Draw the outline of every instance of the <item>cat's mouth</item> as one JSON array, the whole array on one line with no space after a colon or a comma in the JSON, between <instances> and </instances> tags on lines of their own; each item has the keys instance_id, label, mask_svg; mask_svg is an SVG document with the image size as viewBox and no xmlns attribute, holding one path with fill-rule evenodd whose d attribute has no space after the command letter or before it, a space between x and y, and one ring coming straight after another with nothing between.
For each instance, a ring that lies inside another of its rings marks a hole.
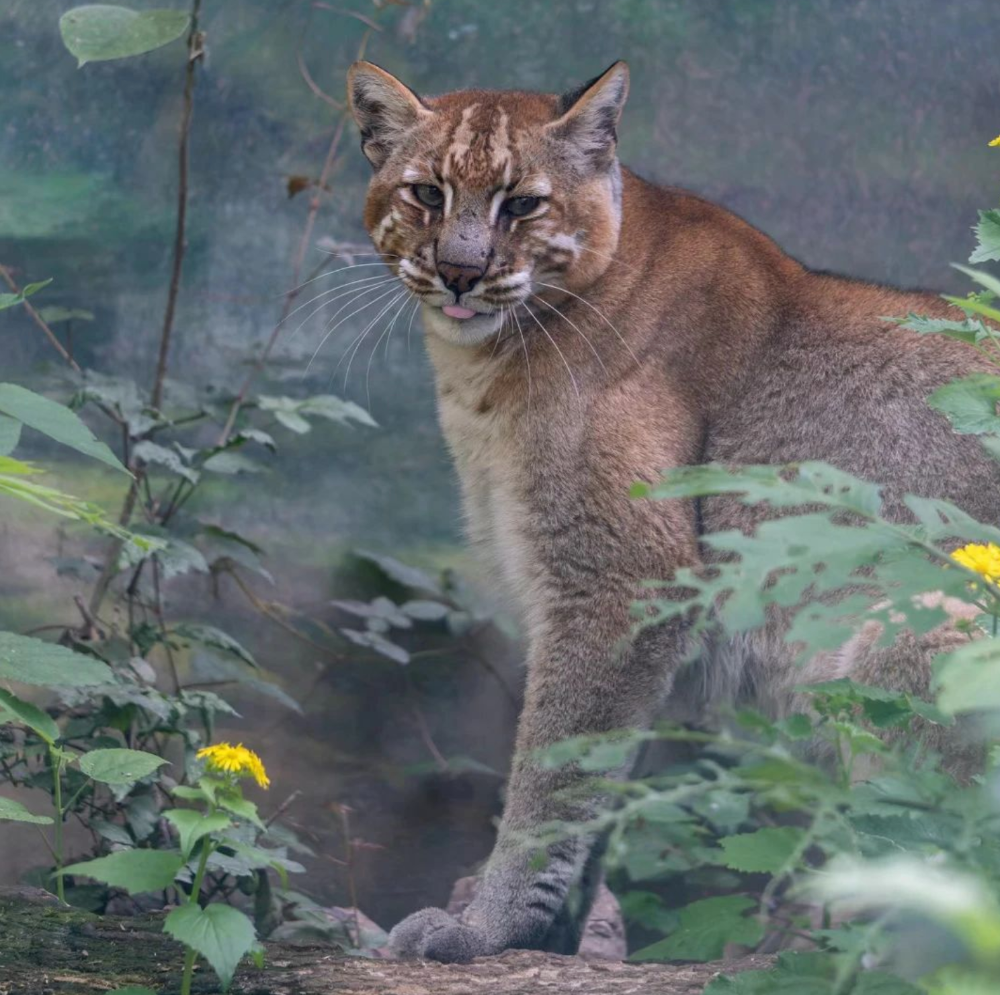
<instances>
[{"instance_id":1,"label":"cat's mouth","mask_svg":"<svg viewBox=\"0 0 1000 995\"><path fill-rule=\"evenodd\" d=\"M470 308L455 304L442 306L442 312L447 316L454 319L463 321L477 316L480 313Z\"/></svg>"}]
</instances>

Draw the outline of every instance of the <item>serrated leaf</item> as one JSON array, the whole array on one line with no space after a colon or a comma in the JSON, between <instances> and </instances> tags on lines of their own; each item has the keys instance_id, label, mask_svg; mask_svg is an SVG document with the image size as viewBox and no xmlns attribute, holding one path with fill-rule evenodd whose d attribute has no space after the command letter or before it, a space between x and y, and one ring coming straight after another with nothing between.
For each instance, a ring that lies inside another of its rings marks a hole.
<instances>
[{"instance_id":1,"label":"serrated leaf","mask_svg":"<svg viewBox=\"0 0 1000 995\"><path fill-rule=\"evenodd\" d=\"M113 60L139 55L159 48L179 38L187 30L190 20L187 12L171 10L149 10L138 12L116 5L94 4L75 8L62 15L59 22L61 36L66 47L78 60L78 68L89 62Z\"/></svg>"},{"instance_id":2,"label":"serrated leaf","mask_svg":"<svg viewBox=\"0 0 1000 995\"><path fill-rule=\"evenodd\" d=\"M166 763L166 760L148 752L121 748L93 750L80 756L79 765L82 772L93 779L102 783L116 785L132 784L153 773Z\"/></svg>"},{"instance_id":3,"label":"serrated leaf","mask_svg":"<svg viewBox=\"0 0 1000 995\"><path fill-rule=\"evenodd\" d=\"M162 466L193 484L198 482L200 476L196 470L185 465L179 453L172 449L157 444L147 440L143 440L136 444L133 450L133 456L138 460L144 463Z\"/></svg>"},{"instance_id":4,"label":"serrated leaf","mask_svg":"<svg viewBox=\"0 0 1000 995\"><path fill-rule=\"evenodd\" d=\"M244 914L228 905L213 903L203 909L196 903L190 903L170 912L164 923L164 931L199 953L209 962L219 978L224 990L228 990L239 962L250 950L256 939L255 931L252 923Z\"/></svg>"},{"instance_id":5,"label":"serrated leaf","mask_svg":"<svg viewBox=\"0 0 1000 995\"><path fill-rule=\"evenodd\" d=\"M721 864L731 869L751 873L778 873L785 865L805 836L804 831L796 827L766 827L753 832L724 837L719 842L724 854Z\"/></svg>"},{"instance_id":6,"label":"serrated leaf","mask_svg":"<svg viewBox=\"0 0 1000 995\"><path fill-rule=\"evenodd\" d=\"M218 792L216 803L221 807L263 830L265 826L259 815L257 805L250 800L243 797L241 793L229 791Z\"/></svg>"},{"instance_id":7,"label":"serrated leaf","mask_svg":"<svg viewBox=\"0 0 1000 995\"><path fill-rule=\"evenodd\" d=\"M171 885L184 863L179 853L148 849L120 850L90 861L73 864L62 869L62 874L85 875L110 886L122 888L132 894L164 890Z\"/></svg>"},{"instance_id":8,"label":"serrated leaf","mask_svg":"<svg viewBox=\"0 0 1000 995\"><path fill-rule=\"evenodd\" d=\"M971 264L1000 260L1000 210L979 211L979 220L974 229L977 239L977 247L968 259Z\"/></svg>"},{"instance_id":9,"label":"serrated leaf","mask_svg":"<svg viewBox=\"0 0 1000 995\"><path fill-rule=\"evenodd\" d=\"M904 329L924 334L939 334L969 344L976 344L990 336L982 321L967 318L961 321L917 315L911 312L905 319L892 319Z\"/></svg>"},{"instance_id":10,"label":"serrated leaf","mask_svg":"<svg viewBox=\"0 0 1000 995\"><path fill-rule=\"evenodd\" d=\"M21 699L4 689L0 688L0 722L16 722L24 725L36 732L44 741L50 745L54 744L60 737L60 731L58 725L48 714L32 704Z\"/></svg>"},{"instance_id":11,"label":"serrated leaf","mask_svg":"<svg viewBox=\"0 0 1000 995\"><path fill-rule=\"evenodd\" d=\"M1000 401L1000 377L990 374L978 373L949 383L935 390L928 398L928 403L947 417L956 431L966 434L1000 433L1000 417L997 413L997 406Z\"/></svg>"},{"instance_id":12,"label":"serrated leaf","mask_svg":"<svg viewBox=\"0 0 1000 995\"><path fill-rule=\"evenodd\" d=\"M35 685L39 687L86 687L97 684L109 684L113 679L111 668L105 663L57 644L11 632L0 632L0 679Z\"/></svg>"},{"instance_id":13,"label":"serrated leaf","mask_svg":"<svg viewBox=\"0 0 1000 995\"><path fill-rule=\"evenodd\" d=\"M943 655L935 661L935 684L938 689L937 707L949 715L983 710L1000 709L1000 640L987 637L966 643L954 651Z\"/></svg>"},{"instance_id":14,"label":"serrated leaf","mask_svg":"<svg viewBox=\"0 0 1000 995\"><path fill-rule=\"evenodd\" d=\"M259 670L259 666L253 655L234 638L222 630L210 625L191 623L183 623L173 628L172 632L186 640L217 649L233 655L252 668Z\"/></svg>"},{"instance_id":15,"label":"serrated leaf","mask_svg":"<svg viewBox=\"0 0 1000 995\"><path fill-rule=\"evenodd\" d=\"M126 474L130 473L117 459L107 445L97 439L91 431L74 412L67 407L15 384L0 382L0 411L54 440Z\"/></svg>"},{"instance_id":16,"label":"serrated leaf","mask_svg":"<svg viewBox=\"0 0 1000 995\"><path fill-rule=\"evenodd\" d=\"M370 427L377 427L377 424L366 410L353 402L328 394L313 396L300 403L297 409L304 414L309 414L340 423L346 423L352 420Z\"/></svg>"},{"instance_id":17,"label":"serrated leaf","mask_svg":"<svg viewBox=\"0 0 1000 995\"><path fill-rule=\"evenodd\" d=\"M731 942L753 946L760 942L764 934L763 923L743 915L746 911L755 907L756 903L751 898L736 895L705 899L691 904L680 910L678 929L667 938L631 954L629 961L661 960L683 960L708 961L720 958L726 944Z\"/></svg>"},{"instance_id":18,"label":"serrated leaf","mask_svg":"<svg viewBox=\"0 0 1000 995\"><path fill-rule=\"evenodd\" d=\"M0 796L0 821L11 821L41 825L54 823L50 816L41 816L33 814L18 801Z\"/></svg>"},{"instance_id":19,"label":"serrated leaf","mask_svg":"<svg viewBox=\"0 0 1000 995\"><path fill-rule=\"evenodd\" d=\"M173 809L163 812L164 816L178 831L181 852L184 860L188 860L191 856L195 844L206 835L226 829L231 825L231 819L223 813L212 813L208 814L192 809Z\"/></svg>"}]
</instances>

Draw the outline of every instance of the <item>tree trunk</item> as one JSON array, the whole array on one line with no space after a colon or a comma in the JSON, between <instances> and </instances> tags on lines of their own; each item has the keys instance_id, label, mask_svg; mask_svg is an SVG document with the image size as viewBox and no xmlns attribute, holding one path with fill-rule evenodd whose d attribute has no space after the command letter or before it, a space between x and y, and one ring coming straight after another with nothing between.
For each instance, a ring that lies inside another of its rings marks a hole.
<instances>
[{"instance_id":1,"label":"tree trunk","mask_svg":"<svg viewBox=\"0 0 1000 995\"><path fill-rule=\"evenodd\" d=\"M548 992L586 995L698 995L723 968L720 964L670 965L597 961L518 950L464 965L348 958L326 948L267 944L267 965L262 972L241 966L231 991L240 995L537 995ZM89 995L131 985L146 986L163 995L174 995L179 990L183 948L161 932L161 915L127 919L96 915L61 905L51 894L32 888L0 889L0 990L6 995ZM206 966L197 972L194 989L201 995L218 992L217 980ZM768 966L769 957L753 957L725 965L726 973Z\"/></svg>"}]
</instances>

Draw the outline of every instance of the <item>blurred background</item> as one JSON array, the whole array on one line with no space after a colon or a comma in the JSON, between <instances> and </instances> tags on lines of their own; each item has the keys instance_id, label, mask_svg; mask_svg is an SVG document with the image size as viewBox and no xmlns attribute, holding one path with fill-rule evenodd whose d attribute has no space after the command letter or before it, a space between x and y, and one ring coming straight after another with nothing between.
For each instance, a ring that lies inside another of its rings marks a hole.
<instances>
[{"instance_id":1,"label":"blurred background","mask_svg":"<svg viewBox=\"0 0 1000 995\"><path fill-rule=\"evenodd\" d=\"M279 318L312 198L321 198L301 277L334 266L324 248L365 243L360 210L369 171L348 120L322 190L315 185L343 116L344 74L365 38L366 55L424 94L475 86L563 91L624 57L632 68L632 90L621 131L622 161L649 179L690 188L736 211L810 266L903 286L965 292L949 263L967 258L977 208L994 196L996 164L985 144L1000 128L999 6L992 0L616 0L543 0L313 3L308 0L203 0L207 56L198 74L192 130L188 244L170 368L172 395L226 398L237 387ZM332 391L368 408L378 427L317 423L307 436L284 430L263 474L217 478L200 489L186 511L254 537L270 577L247 581L256 596L292 608L315 627L274 623L226 578L201 577L166 590L172 613L237 632L280 691L242 686L233 698L242 714L225 731L255 746L272 772L271 811L298 790L284 814L312 843L307 890L322 903L347 905L344 863L350 840L359 905L386 927L416 907L444 902L454 877L470 872L489 851L517 712L520 678L517 635L488 602L488 587L463 552L456 483L436 425L431 381L417 326L359 350L346 383L340 360L371 314L348 320L322 345L326 314L300 324L309 307L287 323L258 389L296 399ZM184 71L182 43L137 58L78 67L58 36L63 0L7 0L0 11L0 260L22 284L52 277L36 306L79 312L52 324L83 368L150 382L167 290L176 198L176 140ZM0 626L18 631L74 622L73 597L93 581L85 572L95 541L6 503L0 511ZM393 580L352 551L385 553L446 580L455 613L472 622L458 641L441 626L406 635L409 664L317 638L315 626L342 627L348 620L331 600L393 591ZM3 378L68 397L58 360L23 308L0 314ZM115 511L121 480L38 445L48 464L63 459L62 485ZM4 827L0 880L12 881L39 856L33 835ZM362 270L324 276L312 286L327 289ZM136 10L169 5L132 0Z\"/></svg>"}]
</instances>

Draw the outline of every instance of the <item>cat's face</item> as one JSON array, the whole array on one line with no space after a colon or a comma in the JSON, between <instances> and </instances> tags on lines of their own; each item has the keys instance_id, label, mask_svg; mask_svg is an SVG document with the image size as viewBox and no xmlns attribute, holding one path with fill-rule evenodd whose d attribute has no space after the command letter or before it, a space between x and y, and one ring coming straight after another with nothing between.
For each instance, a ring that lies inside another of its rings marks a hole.
<instances>
[{"instance_id":1,"label":"cat's face","mask_svg":"<svg viewBox=\"0 0 1000 995\"><path fill-rule=\"evenodd\" d=\"M540 306L537 298L558 288L579 293L606 268L617 245L620 222L620 174L615 156L616 128L628 88L627 66L619 62L582 89L562 97L512 91L460 91L424 101L382 69L364 62L353 65L348 83L351 106L362 135L362 149L374 168L363 217L375 246L408 289L430 308L427 329L459 344L476 344L517 319L528 333L535 323L524 305Z\"/></svg>"}]
</instances>

